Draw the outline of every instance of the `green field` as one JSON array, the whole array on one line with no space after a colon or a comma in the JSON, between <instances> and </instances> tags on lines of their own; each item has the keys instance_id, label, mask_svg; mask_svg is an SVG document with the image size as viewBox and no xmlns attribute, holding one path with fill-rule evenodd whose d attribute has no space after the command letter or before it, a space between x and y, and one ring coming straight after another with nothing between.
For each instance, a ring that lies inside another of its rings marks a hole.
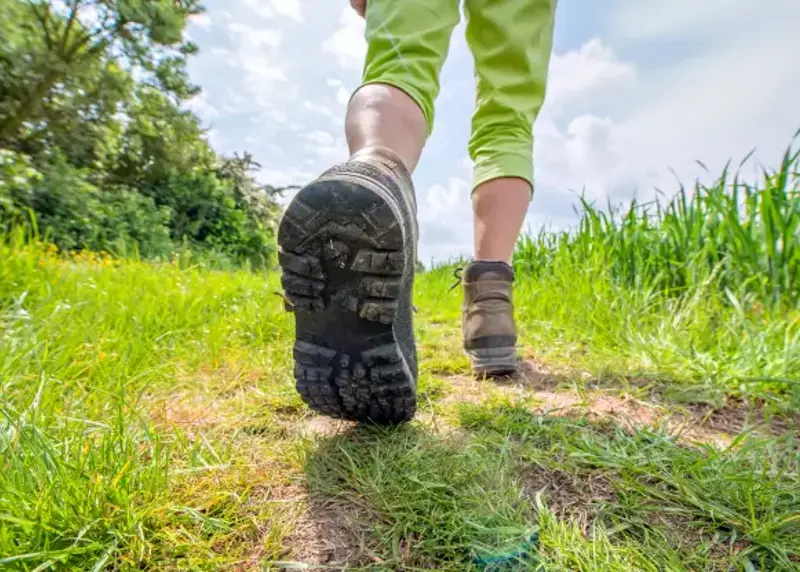
<instances>
[{"instance_id":1,"label":"green field","mask_svg":"<svg viewBox=\"0 0 800 572\"><path fill-rule=\"evenodd\" d=\"M283 311L277 272L217 271L186 256L161 264L89 254L70 256L16 233L0 242L0 570L266 570L315 565L330 569L619 571L707 570L800 571L800 451L797 440L800 405L800 200L797 158L789 152L780 168L752 188L728 175L716 185L684 192L676 199L610 216L590 207L575 232L523 238L517 251L517 312L526 367L521 377L499 382L473 380L460 346L460 291L451 290L453 265L420 273L415 287L416 322L421 356L420 405L416 421L396 429L358 427L316 416L295 395L291 369L292 317ZM516 552L527 557L505 568L485 563L500 555L511 562Z\"/></svg>"}]
</instances>

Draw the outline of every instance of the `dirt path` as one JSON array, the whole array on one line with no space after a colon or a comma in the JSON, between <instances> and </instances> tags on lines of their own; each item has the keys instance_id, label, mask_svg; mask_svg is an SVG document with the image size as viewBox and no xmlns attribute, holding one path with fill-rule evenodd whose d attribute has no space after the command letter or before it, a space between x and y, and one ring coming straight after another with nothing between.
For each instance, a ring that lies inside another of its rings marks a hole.
<instances>
[{"instance_id":1,"label":"dirt path","mask_svg":"<svg viewBox=\"0 0 800 572\"><path fill-rule=\"evenodd\" d=\"M667 401L657 402L643 399L625 391L622 387L595 388L584 380L577 384L568 382L569 377L555 373L544 365L533 360L528 360L522 375L505 380L484 381L461 375L449 376L444 379L451 390L440 403L445 405L466 402L478 403L501 394L523 402L529 400L531 412L537 415L567 417L617 425L628 431L639 429L658 429L685 443L707 443L722 448L729 446L739 433L746 431L767 435L782 434L800 425L800 416L772 418L766 417L761 407L730 400L721 409L708 405L671 403Z\"/></svg>"},{"instance_id":2,"label":"dirt path","mask_svg":"<svg viewBox=\"0 0 800 572\"><path fill-rule=\"evenodd\" d=\"M240 448L231 464L214 472L211 487L225 482L236 494L252 497L234 513L243 519L267 519L247 541L250 545L240 547L246 556L233 567L234 571L262 569L259 563L270 554L263 549L271 529L277 526L286 531L279 543L289 551L280 556L307 565L316 565L336 570L355 565L379 565L382 561L369 550L370 524L376 518L363 506L309 491L301 464L275 463L281 456L281 448L293 443L307 443L309 447L352 431L356 425L314 415L290 399L259 394L257 373L230 375L230 371L191 376L170 391L146 397L153 422L162 428L178 430L195 439L215 439L223 443L235 437ZM513 379L485 381L462 375L438 376L444 395L430 403L421 403L416 422L426 431L445 438L461 430L450 413L464 404L479 405L501 399L525 408L535 416L568 418L621 428L629 433L647 429L663 431L687 446L710 445L720 450L730 446L742 430L766 434L783 432L800 418L766 420L759 408L732 401L719 410L709 406L678 404L638 397L620 387L601 387L586 379L560 374L533 360L527 360L523 373ZM571 519L588 534L594 520L597 503L613 502L613 488L606 475L601 472L578 476L543 468L526 472L522 485L531 498L546 490L548 505L557 516ZM260 502L271 507L267 513L253 507Z\"/></svg>"}]
</instances>

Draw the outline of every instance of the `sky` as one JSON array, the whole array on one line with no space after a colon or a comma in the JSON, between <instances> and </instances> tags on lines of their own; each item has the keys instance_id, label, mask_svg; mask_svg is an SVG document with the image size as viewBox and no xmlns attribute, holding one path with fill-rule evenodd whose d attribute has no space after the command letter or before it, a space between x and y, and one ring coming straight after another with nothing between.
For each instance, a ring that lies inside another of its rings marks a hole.
<instances>
[{"instance_id":1,"label":"sky","mask_svg":"<svg viewBox=\"0 0 800 572\"><path fill-rule=\"evenodd\" d=\"M535 124L535 194L527 213L526 230L567 229L577 221L575 209L581 195L601 205L652 199L659 191L669 196L683 183L714 180L728 161L737 164L755 148L753 159L743 167L745 176L754 176L760 166L775 167L800 126L800 57L796 23L800 21L800 1L791 0L559 0L545 105ZM333 164L347 159L343 121L346 103L359 84L365 46L363 21L350 9L348 0L205 0L206 13L192 19L186 33L201 49L190 65L191 78L204 90L191 104L209 130L210 143L221 153L250 152L262 166L258 179L273 186L304 185ZM415 175L420 231L420 259L426 263L470 255L472 242L470 164L467 147L474 96L473 64L464 39L463 20L454 32L436 107L436 123Z\"/></svg>"}]
</instances>

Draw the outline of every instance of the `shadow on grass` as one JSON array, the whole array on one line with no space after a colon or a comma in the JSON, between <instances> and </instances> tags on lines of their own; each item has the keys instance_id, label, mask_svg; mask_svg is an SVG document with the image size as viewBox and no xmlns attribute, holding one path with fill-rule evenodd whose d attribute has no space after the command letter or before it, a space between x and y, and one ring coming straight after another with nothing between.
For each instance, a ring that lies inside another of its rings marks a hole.
<instances>
[{"instance_id":1,"label":"shadow on grass","mask_svg":"<svg viewBox=\"0 0 800 572\"><path fill-rule=\"evenodd\" d=\"M684 447L664 434L647 430L628 432L603 424L536 415L523 406L464 403L459 406L457 425L444 433L417 423L391 429L360 426L316 441L304 464L311 503L306 516L312 524L304 537L311 545L327 546L324 565L338 569L482 569L472 563L479 556L513 553L536 531L540 543L534 559L512 569L538 570L665 570L795 569L800 553L797 514L800 507L796 445L791 441L745 439L729 450Z\"/></svg>"},{"instance_id":2,"label":"shadow on grass","mask_svg":"<svg viewBox=\"0 0 800 572\"><path fill-rule=\"evenodd\" d=\"M617 394L633 400L637 400L678 416L695 426L733 436L750 430L777 436L790 433L800 427L800 412L786 403L778 404L760 399L747 400L729 395L722 388L706 384L689 383L685 380L677 380L660 375L634 376L609 372L593 377L575 372L554 369L534 359L526 359L518 374L491 382L499 388L519 388L530 392L565 398L569 395L584 397L588 395L603 395L607 397ZM451 376L462 385L467 376Z\"/></svg>"},{"instance_id":3,"label":"shadow on grass","mask_svg":"<svg viewBox=\"0 0 800 572\"><path fill-rule=\"evenodd\" d=\"M547 506L562 522L577 523L584 537L596 542L598 528L607 531L602 536L618 546L639 546L645 559L658 570L673 569L672 563L681 563L678 569L701 570L759 569L764 570L796 570L800 557L800 523L796 516L800 507L800 481L798 477L798 445L792 432L779 437L743 435L724 450L711 445L689 445L657 428L630 429L614 423L535 415L525 406L503 403L485 404L465 403L458 408L459 425L484 439L513 448L515 461L514 468L528 499L544 494Z\"/></svg>"},{"instance_id":4,"label":"shadow on grass","mask_svg":"<svg viewBox=\"0 0 800 572\"><path fill-rule=\"evenodd\" d=\"M499 550L512 550L529 535L535 514L510 479L509 456L487 450L483 444L464 435L441 435L415 423L395 428L357 426L341 434L320 439L307 459L306 472L312 503L309 515L318 507L334 508L340 526L353 532L359 549L346 561L349 566L386 569L409 568L468 570L474 557Z\"/></svg>"}]
</instances>

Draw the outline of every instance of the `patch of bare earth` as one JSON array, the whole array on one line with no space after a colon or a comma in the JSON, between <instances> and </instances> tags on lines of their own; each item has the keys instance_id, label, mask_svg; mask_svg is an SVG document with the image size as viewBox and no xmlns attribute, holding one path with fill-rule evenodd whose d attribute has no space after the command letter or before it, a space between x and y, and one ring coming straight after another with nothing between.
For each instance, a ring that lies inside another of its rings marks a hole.
<instances>
[{"instance_id":1,"label":"patch of bare earth","mask_svg":"<svg viewBox=\"0 0 800 572\"><path fill-rule=\"evenodd\" d=\"M200 433L215 429L222 429L248 423L253 417L251 406L253 401L253 393L263 372L259 370L233 369L222 368L217 370L203 369L191 372L179 372L173 385L169 387L159 387L144 395L142 403L149 412L150 420L159 428L186 430L189 434Z\"/></svg>"},{"instance_id":2,"label":"patch of bare earth","mask_svg":"<svg viewBox=\"0 0 800 572\"><path fill-rule=\"evenodd\" d=\"M157 427L168 428L185 429L189 431L201 431L222 425L230 422L230 412L224 409L216 398L205 394L192 391L175 391L164 397L149 397L151 414L150 419Z\"/></svg>"},{"instance_id":3,"label":"patch of bare earth","mask_svg":"<svg viewBox=\"0 0 800 572\"><path fill-rule=\"evenodd\" d=\"M304 498L304 491L301 486L294 484L280 484L258 487L253 487L251 479L244 479L241 485L243 492L249 489L247 502L240 508L240 518L245 521L249 521L250 525L237 534L222 538L220 542L215 543L214 550L220 554L239 552L243 554L243 559L228 568L234 572L246 572L264 569L264 561L274 559L278 550L276 544L283 545L280 539L285 537L291 529L293 515L298 514Z\"/></svg>"},{"instance_id":4,"label":"patch of bare earth","mask_svg":"<svg viewBox=\"0 0 800 572\"><path fill-rule=\"evenodd\" d=\"M264 563L278 558L327 569L343 569L365 559L355 524L356 510L341 503L327 503L310 495L298 466L287 458L286 446L300 438L319 439L336 435L352 428L353 424L311 414L294 406L287 409L286 400L273 402L273 396L258 390L259 371L233 371L223 369L181 373L172 387L156 389L143 397L143 404L155 426L166 431L181 431L191 439L227 440L235 433L235 452L233 457L209 471L175 477L173 499L202 513L217 504L220 491L228 491L241 502L231 509L227 516L235 525L235 532L221 536L212 549L222 554L241 553L242 559L224 569L239 572L264 569ZM282 554L276 553L276 545L283 548Z\"/></svg>"},{"instance_id":5,"label":"patch of bare earth","mask_svg":"<svg viewBox=\"0 0 800 572\"><path fill-rule=\"evenodd\" d=\"M156 387L142 397L141 405L148 411L149 418L157 428L169 430L181 430L190 436L202 434L219 434L234 430L254 435L290 435L295 433L297 422L307 410L300 400L291 390L283 389L276 391L274 386L264 386L259 381L266 375L261 369L242 367L223 367L216 369L203 369L178 373L173 384L168 387Z\"/></svg>"},{"instance_id":6,"label":"patch of bare earth","mask_svg":"<svg viewBox=\"0 0 800 572\"><path fill-rule=\"evenodd\" d=\"M498 392L519 399L531 399L531 410L540 415L579 417L598 422L611 422L628 431L658 428L686 443L705 443L724 448L730 445L737 433L761 423L772 433L786 431L797 424L800 420L780 419L766 420L744 403L730 401L720 410L709 406L692 405L671 409L660 403L652 403L612 389L585 389L584 379L570 385L567 377L534 360L527 360L520 374L512 378L485 381L466 376L451 376L446 379L451 385L451 393L441 401L445 403L464 402L477 403Z\"/></svg>"},{"instance_id":7,"label":"patch of bare earth","mask_svg":"<svg viewBox=\"0 0 800 572\"><path fill-rule=\"evenodd\" d=\"M323 566L327 569L340 570L366 563L370 561L368 554L363 542L365 537L360 528L363 510L352 504L339 501L327 501L308 494L306 498L305 509L297 520L293 530L284 540L284 544L290 552L289 559L294 562L312 566Z\"/></svg>"},{"instance_id":8,"label":"patch of bare earth","mask_svg":"<svg viewBox=\"0 0 800 572\"><path fill-rule=\"evenodd\" d=\"M310 415L295 425L295 430L302 436L311 438L330 437L350 431L356 426L355 423L331 418L326 416L316 415Z\"/></svg>"},{"instance_id":9,"label":"patch of bare earth","mask_svg":"<svg viewBox=\"0 0 800 572\"><path fill-rule=\"evenodd\" d=\"M526 467L522 475L522 484L525 495L531 499L541 494L550 510L559 518L571 520L579 525L584 534L588 535L599 509L605 504L613 502L615 497L610 475L601 471L577 475L536 465Z\"/></svg>"},{"instance_id":10,"label":"patch of bare earth","mask_svg":"<svg viewBox=\"0 0 800 572\"><path fill-rule=\"evenodd\" d=\"M762 403L750 403L738 399L728 398L721 407L714 407L704 404L691 404L686 407L692 417L698 419L703 426L715 430L734 434L753 429L773 435L785 434L800 427L800 414L779 416L769 415Z\"/></svg>"},{"instance_id":11,"label":"patch of bare earth","mask_svg":"<svg viewBox=\"0 0 800 572\"><path fill-rule=\"evenodd\" d=\"M298 417L295 410L284 412L280 408L269 407L268 417L255 416L252 408L253 392L252 384L224 383L206 376L197 376L192 383L180 384L170 391L146 396L146 403L153 424L163 429L184 431L191 437L214 435L222 439L227 431L237 430L237 451L236 462L202 478L202 483L191 483L191 478L180 483L176 496L185 498L187 504L202 510L210 490L230 490L248 500L236 510L236 519L249 519L253 523L238 534L229 535L215 548L220 554L242 551L246 557L228 569L237 572L263 570L265 561L274 560L276 554L264 548L275 545L274 534L282 538L278 541L285 550L280 559L329 570L343 570L368 560L357 530L356 519L363 511L340 502L325 502L310 494L296 468L280 461L285 440L297 437L315 439L331 437L351 429L355 424L311 414Z\"/></svg>"},{"instance_id":12,"label":"patch of bare earth","mask_svg":"<svg viewBox=\"0 0 800 572\"><path fill-rule=\"evenodd\" d=\"M287 466L233 467L228 471L222 471L195 484L186 483L174 491L174 496L200 512L208 512L215 496L208 491L228 491L245 500L235 510L235 532L221 535L211 548L221 555L237 553L242 555L239 561L223 568L235 572L247 572L267 569L274 570L277 564L264 565L277 561L332 570L346 570L372 561L363 541L369 537L362 523L368 522L365 511L356 505L338 500L327 500L311 494L298 475L292 476L292 468ZM179 490L187 487L194 490Z\"/></svg>"}]
</instances>

